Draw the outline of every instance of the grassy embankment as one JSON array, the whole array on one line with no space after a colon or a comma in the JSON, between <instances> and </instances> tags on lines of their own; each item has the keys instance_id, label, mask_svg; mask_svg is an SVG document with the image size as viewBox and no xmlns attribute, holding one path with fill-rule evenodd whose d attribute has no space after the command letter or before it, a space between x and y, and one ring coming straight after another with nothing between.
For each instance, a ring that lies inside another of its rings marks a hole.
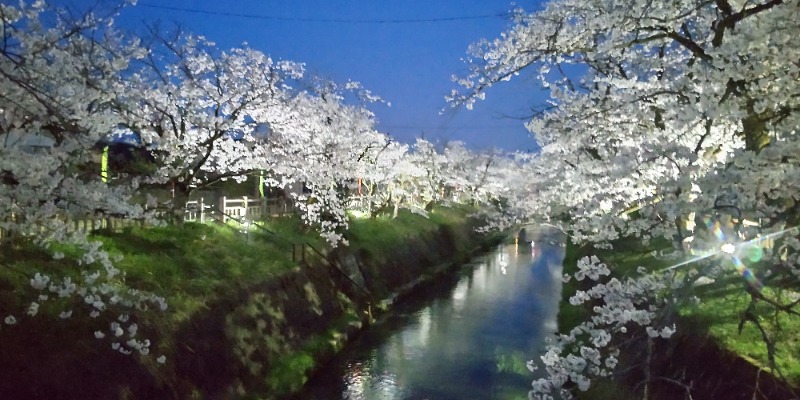
<instances>
[{"instance_id":1,"label":"grassy embankment","mask_svg":"<svg viewBox=\"0 0 800 400\"><path fill-rule=\"evenodd\" d=\"M254 229L244 234L228 226L191 224L176 226L127 229L121 232L99 232L93 235L113 257L122 257L114 264L125 273L119 279L130 287L166 297L169 307L166 312L150 310L131 313L139 328L140 335L154 340L150 357L124 356L110 350L110 339L95 339L92 332L108 330L109 323L121 313L113 306L98 318L90 318L87 307L52 298L42 302L37 317L26 317L22 313L37 295L29 283L34 272L80 279L80 271L88 268L75 262L75 250L60 248L67 256L58 261L26 241L6 242L0 253L0 316L15 314L20 321L14 326L2 326L0 352L6 384L0 385L0 393L10 393L27 386L26 398L58 398L68 393L110 398L184 397L203 398L210 392L272 397L295 390L316 366L318 354L329 355L341 348L346 338L345 330L359 325L365 314L360 305L337 290L326 265L317 272L306 272L293 257L293 244L308 243L325 253L331 252L316 235L301 228L297 218L275 218L264 223L267 230ZM351 246L346 251L365 258L375 267L392 264L398 247L415 238L444 235L459 255L471 250L457 247L472 245L455 226L467 227L467 209L436 209L428 219L404 211L397 219L379 218L353 221L348 236ZM373 295L388 293L397 286L373 276ZM75 310L69 319L60 320L57 314L66 309ZM164 353L168 363L159 366L154 359ZM88 382L75 390L75 379ZM215 385L214 378L231 380ZM292 305L313 310L292 310Z\"/></svg>"},{"instance_id":2,"label":"grassy embankment","mask_svg":"<svg viewBox=\"0 0 800 400\"><path fill-rule=\"evenodd\" d=\"M746 290L743 278L732 267L728 279L695 288L691 292L701 301L695 305L688 302L677 309L679 332L672 340L684 343L682 349L686 351L686 346L712 344L712 348L719 348L720 358L741 357L756 367L766 372L770 371L768 348L763 340L761 331L750 321L740 327L741 316L748 308L750 297ZM680 260L666 260L654 257L654 252L671 248L669 243L653 242L649 247L639 244L638 240L620 241L614 243L614 250L595 249L568 244L564 265L564 272L571 274L577 271L576 262L581 257L594 254L607 264L616 278L636 275L636 270L640 265L652 271L667 267ZM761 302L748 311L756 316L775 344L775 364L781 369L780 374L793 386L800 384L800 342L796 334L800 329L800 318L783 313L779 315ZM578 285L587 284L573 279L564 285L562 304L559 315L559 328L567 332L590 313L588 308L573 307L568 302L569 297L578 289L588 289ZM587 393L579 393L581 398L592 399L614 399L637 398L628 388L614 382L593 382L593 387ZM765 295L786 301L790 292L780 288L767 286L762 290ZM684 360L668 361L672 363L699 363L689 354L674 354L670 348L669 356ZM727 369L717 369L717 375L725 375ZM693 266L689 265L677 273L682 274ZM714 363L714 360L704 360L698 364Z\"/></svg>"}]
</instances>

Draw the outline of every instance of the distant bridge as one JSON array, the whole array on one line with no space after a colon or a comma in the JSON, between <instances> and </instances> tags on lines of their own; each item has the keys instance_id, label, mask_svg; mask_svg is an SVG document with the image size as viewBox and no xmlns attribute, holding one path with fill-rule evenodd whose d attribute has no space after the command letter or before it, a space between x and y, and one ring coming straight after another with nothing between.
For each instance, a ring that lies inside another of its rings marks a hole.
<instances>
[{"instance_id":1,"label":"distant bridge","mask_svg":"<svg viewBox=\"0 0 800 400\"><path fill-rule=\"evenodd\" d=\"M538 238L543 236L552 235L554 231L558 231L560 234L564 234L562 229L554 225L547 223L527 223L522 225L516 230L515 241L519 243L529 243L536 240Z\"/></svg>"}]
</instances>

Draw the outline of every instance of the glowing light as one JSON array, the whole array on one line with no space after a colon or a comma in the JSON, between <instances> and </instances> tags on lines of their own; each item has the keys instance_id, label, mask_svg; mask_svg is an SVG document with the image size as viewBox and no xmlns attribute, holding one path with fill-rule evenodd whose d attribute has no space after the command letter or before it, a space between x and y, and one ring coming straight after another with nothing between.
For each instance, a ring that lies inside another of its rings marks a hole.
<instances>
[{"instance_id":1,"label":"glowing light","mask_svg":"<svg viewBox=\"0 0 800 400\"><path fill-rule=\"evenodd\" d=\"M365 219L370 217L370 216L369 212L361 210L348 210L351 216L356 219Z\"/></svg>"},{"instance_id":2,"label":"glowing light","mask_svg":"<svg viewBox=\"0 0 800 400\"><path fill-rule=\"evenodd\" d=\"M109 150L109 146L105 146L101 157L101 178L102 182L106 183L108 180L108 164Z\"/></svg>"},{"instance_id":3,"label":"glowing light","mask_svg":"<svg viewBox=\"0 0 800 400\"><path fill-rule=\"evenodd\" d=\"M733 254L736 250L736 246L730 243L724 243L720 248L722 252L729 254Z\"/></svg>"},{"instance_id":4,"label":"glowing light","mask_svg":"<svg viewBox=\"0 0 800 400\"><path fill-rule=\"evenodd\" d=\"M698 251L694 249L690 249L696 256L688 260L675 264L665 269L670 270L714 256L721 253L727 254L732 263L735 270L743 277L750 287L758 291L762 289L763 285L755 275L752 270L743 263L741 258L735 255L737 249L751 262L759 262L763 257L763 247L773 239L791 232L797 231L798 227L788 228L772 233L754 238L736 245L727 242L721 245L718 251ZM705 222L709 230L719 241L726 242L726 236L719 221L708 218Z\"/></svg>"}]
</instances>

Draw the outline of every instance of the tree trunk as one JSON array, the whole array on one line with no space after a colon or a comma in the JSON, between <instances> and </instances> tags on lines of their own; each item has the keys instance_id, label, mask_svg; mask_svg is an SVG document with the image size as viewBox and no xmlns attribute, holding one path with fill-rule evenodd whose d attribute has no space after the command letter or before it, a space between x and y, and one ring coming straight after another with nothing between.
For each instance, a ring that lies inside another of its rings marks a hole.
<instances>
[{"instance_id":1,"label":"tree trunk","mask_svg":"<svg viewBox=\"0 0 800 400\"><path fill-rule=\"evenodd\" d=\"M169 219L172 223L180 225L184 223L186 203L188 201L191 190L188 185L182 182L175 182L173 188L173 195Z\"/></svg>"}]
</instances>

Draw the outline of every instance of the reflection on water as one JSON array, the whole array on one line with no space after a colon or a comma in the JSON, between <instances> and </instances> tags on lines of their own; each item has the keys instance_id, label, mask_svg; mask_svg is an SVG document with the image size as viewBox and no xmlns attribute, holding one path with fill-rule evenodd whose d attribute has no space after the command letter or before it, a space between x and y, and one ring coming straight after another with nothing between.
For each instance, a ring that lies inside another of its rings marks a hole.
<instances>
[{"instance_id":1,"label":"reflection on water","mask_svg":"<svg viewBox=\"0 0 800 400\"><path fill-rule=\"evenodd\" d=\"M561 287L561 267L563 248L547 240L537 241L535 247L528 245L506 245L487 255L474 259L460 279L429 290L397 308L393 315L372 327L335 362L311 380L299 399L526 399L534 376L525 366L526 360L537 359L545 336L554 331Z\"/></svg>"}]
</instances>

